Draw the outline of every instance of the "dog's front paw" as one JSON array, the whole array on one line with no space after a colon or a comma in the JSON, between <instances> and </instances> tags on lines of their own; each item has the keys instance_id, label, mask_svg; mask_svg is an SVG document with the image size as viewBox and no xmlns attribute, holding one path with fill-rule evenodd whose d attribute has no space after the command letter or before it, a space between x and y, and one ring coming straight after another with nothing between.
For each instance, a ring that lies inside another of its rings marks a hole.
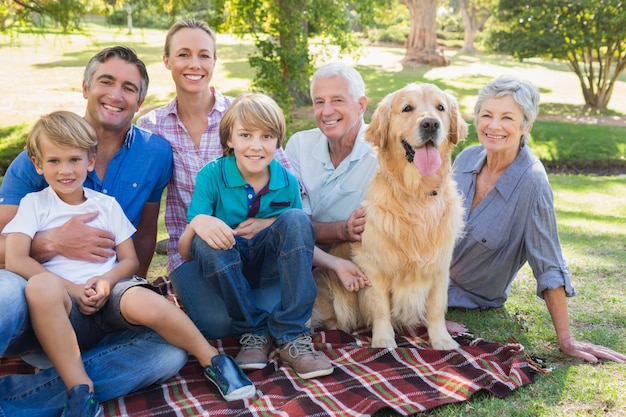
<instances>
[{"instance_id":1,"label":"dog's front paw","mask_svg":"<svg viewBox=\"0 0 626 417\"><path fill-rule=\"evenodd\" d=\"M459 344L450 337L446 338L444 338L435 340L431 340L431 347L436 350L454 350L458 348Z\"/></svg>"},{"instance_id":2,"label":"dog's front paw","mask_svg":"<svg viewBox=\"0 0 626 417\"><path fill-rule=\"evenodd\" d=\"M380 337L378 338L373 338L372 340L371 347L374 348L387 348L392 349L397 347L397 344L394 338L384 338Z\"/></svg>"}]
</instances>

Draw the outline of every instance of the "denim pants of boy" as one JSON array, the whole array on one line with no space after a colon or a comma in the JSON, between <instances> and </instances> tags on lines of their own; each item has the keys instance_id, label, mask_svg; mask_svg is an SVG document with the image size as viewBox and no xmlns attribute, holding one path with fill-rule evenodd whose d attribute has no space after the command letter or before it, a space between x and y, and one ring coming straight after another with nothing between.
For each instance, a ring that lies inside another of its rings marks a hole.
<instances>
[{"instance_id":1,"label":"denim pants of boy","mask_svg":"<svg viewBox=\"0 0 626 417\"><path fill-rule=\"evenodd\" d=\"M197 260L192 260L182 264L168 274L177 297L187 314L205 337L209 339L216 339L239 336L231 325L232 320L229 315L226 304L219 294L213 281L204 279ZM252 303L259 309L269 312L273 311L280 301L280 285L278 281L273 285L263 288L252 288Z\"/></svg>"},{"instance_id":2,"label":"denim pants of boy","mask_svg":"<svg viewBox=\"0 0 626 417\"><path fill-rule=\"evenodd\" d=\"M301 335L311 332L304 323L310 318L317 291L312 272L312 264L314 245L314 231L308 216L300 209L290 209L279 215L273 224L260 232L250 240L237 236L235 246L228 250L217 250L212 248L198 236L194 238L191 254L198 264L205 280L211 281L224 302L231 320L232 331L237 335L248 333L272 336L279 345L290 341ZM251 288L267 288L275 286L279 283L280 300L271 311L261 310L255 303Z\"/></svg>"},{"instance_id":3,"label":"denim pants of boy","mask_svg":"<svg viewBox=\"0 0 626 417\"><path fill-rule=\"evenodd\" d=\"M129 330L117 331L108 335L94 348L82 353L83 363L88 374L95 384L95 390L101 402L121 396L156 383L163 382L178 372L187 361L187 352L168 343L155 332L147 328L137 332ZM33 375L11 375L0 378L0 417L58 417L61 413L68 391L54 368L50 368ZM22 354L38 346L30 325L24 291L26 280L19 276L5 270L0 270L0 355L15 355Z\"/></svg>"}]
</instances>

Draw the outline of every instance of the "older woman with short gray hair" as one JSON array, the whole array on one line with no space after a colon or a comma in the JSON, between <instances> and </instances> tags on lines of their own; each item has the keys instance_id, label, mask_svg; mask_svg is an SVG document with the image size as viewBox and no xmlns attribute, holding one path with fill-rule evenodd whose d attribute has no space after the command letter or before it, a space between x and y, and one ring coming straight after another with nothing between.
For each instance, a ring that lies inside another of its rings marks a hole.
<instances>
[{"instance_id":1,"label":"older woman with short gray hair","mask_svg":"<svg viewBox=\"0 0 626 417\"><path fill-rule=\"evenodd\" d=\"M481 90L475 108L475 124L480 145L467 148L454 161L454 177L464 198L466 222L465 233L456 245L451 265L448 304L450 308L477 309L498 308L507 300L513 281L524 264L529 263L537 283L536 295L544 299L551 316L560 348L565 354L596 363L600 358L621 362L626 361L626 356L604 347L576 340L570 329L566 298L575 295L568 265L563 256L558 234L552 192L544 166L532 153L528 145L528 136L538 112L539 91L532 83L507 75L496 78Z\"/></svg>"}]
</instances>

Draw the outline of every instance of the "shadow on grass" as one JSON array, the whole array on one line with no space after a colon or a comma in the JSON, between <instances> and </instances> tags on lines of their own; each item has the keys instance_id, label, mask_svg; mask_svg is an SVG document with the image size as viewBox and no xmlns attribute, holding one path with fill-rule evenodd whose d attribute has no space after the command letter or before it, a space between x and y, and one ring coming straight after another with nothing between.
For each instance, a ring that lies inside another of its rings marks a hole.
<instances>
[{"instance_id":1,"label":"shadow on grass","mask_svg":"<svg viewBox=\"0 0 626 417\"><path fill-rule=\"evenodd\" d=\"M152 46L137 42L100 42L90 38L93 42L91 46L80 51L63 53L63 59L33 65L34 68L41 69L65 67L79 67L84 68L86 64L96 53L105 48L122 44L134 50L142 61L147 65L161 62L163 52L162 47Z\"/></svg>"},{"instance_id":2,"label":"shadow on grass","mask_svg":"<svg viewBox=\"0 0 626 417\"><path fill-rule=\"evenodd\" d=\"M427 66L412 68L404 68L399 71L393 72L381 66L367 65L369 66L355 66L361 74L364 80L369 101L368 107L373 110L386 95L403 87L411 83L429 83L434 84L443 90L458 97L470 95L475 95L477 91L475 85L480 85L485 84L492 79L486 76L477 75L461 77L458 77L452 80L441 78L426 78L425 76L432 68Z\"/></svg>"}]
</instances>

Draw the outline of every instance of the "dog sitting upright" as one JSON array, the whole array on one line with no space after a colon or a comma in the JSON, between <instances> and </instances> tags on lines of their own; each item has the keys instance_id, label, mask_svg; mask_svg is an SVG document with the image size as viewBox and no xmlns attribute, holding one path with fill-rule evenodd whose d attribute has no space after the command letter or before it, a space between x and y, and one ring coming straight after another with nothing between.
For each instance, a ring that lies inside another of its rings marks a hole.
<instances>
[{"instance_id":1,"label":"dog sitting upright","mask_svg":"<svg viewBox=\"0 0 626 417\"><path fill-rule=\"evenodd\" d=\"M349 332L365 326L372 328L372 348L396 348L395 332L405 326L413 327L425 323L427 327L430 343L434 349L447 350L458 347L446 329L445 320L450 263L455 242L463 228L463 209L460 196L451 175L451 154L456 143L467 137L467 124L462 118L455 98L431 84L411 84L388 95L379 104L365 133L365 139L378 149L379 169L369 186L363 205L366 211L366 222L361 242L340 244L333 247L331 253L354 261L368 277L373 285L355 292L346 291L335 274L327 270L315 270L319 290L311 321L312 325Z\"/></svg>"}]
</instances>

